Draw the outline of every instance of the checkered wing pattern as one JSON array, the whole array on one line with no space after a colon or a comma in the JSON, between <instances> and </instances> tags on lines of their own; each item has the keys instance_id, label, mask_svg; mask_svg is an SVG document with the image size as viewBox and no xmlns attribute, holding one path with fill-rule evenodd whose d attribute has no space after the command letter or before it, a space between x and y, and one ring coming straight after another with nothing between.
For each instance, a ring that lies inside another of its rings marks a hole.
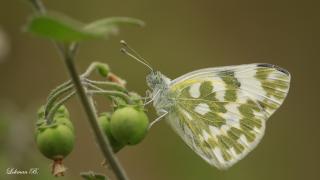
<instances>
[{"instance_id":1,"label":"checkered wing pattern","mask_svg":"<svg viewBox=\"0 0 320 180\"><path fill-rule=\"evenodd\" d=\"M169 91L175 94L175 105L173 110L168 116L168 120L172 127L193 150L206 161L220 169L227 169L248 154L260 141L264 133L267 119L276 111L283 102L288 92L290 83L290 74L285 70L277 66L269 64L249 64L247 65L231 66L203 69L186 74L176 79L171 82Z\"/></svg>"}]
</instances>

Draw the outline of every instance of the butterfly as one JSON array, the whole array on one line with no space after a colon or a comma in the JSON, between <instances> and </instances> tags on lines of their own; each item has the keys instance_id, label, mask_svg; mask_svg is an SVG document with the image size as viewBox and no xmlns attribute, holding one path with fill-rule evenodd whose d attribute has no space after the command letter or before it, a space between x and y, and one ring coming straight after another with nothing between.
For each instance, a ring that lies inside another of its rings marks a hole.
<instances>
[{"instance_id":1,"label":"butterfly","mask_svg":"<svg viewBox=\"0 0 320 180\"><path fill-rule=\"evenodd\" d=\"M147 84L151 90L151 99L159 117L156 121L164 117L174 130L191 149L203 159L210 164L220 169L227 169L246 156L249 152L253 150L261 140L265 132L266 122L273 113L280 107L287 95L289 90L291 76L287 70L272 64L262 63L217 67L202 69L191 72L172 80L167 77L158 71L154 71L143 58L142 62L151 68L151 72L146 78ZM141 61L142 58L138 58L127 51L123 51L127 54Z\"/></svg>"}]
</instances>

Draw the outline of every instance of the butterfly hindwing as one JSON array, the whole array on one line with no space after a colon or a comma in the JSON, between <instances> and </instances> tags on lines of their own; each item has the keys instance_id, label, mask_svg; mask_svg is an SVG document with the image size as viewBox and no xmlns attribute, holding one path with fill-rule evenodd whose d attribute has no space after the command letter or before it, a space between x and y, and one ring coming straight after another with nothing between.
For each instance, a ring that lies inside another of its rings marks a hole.
<instances>
[{"instance_id":1,"label":"butterfly hindwing","mask_svg":"<svg viewBox=\"0 0 320 180\"><path fill-rule=\"evenodd\" d=\"M246 155L258 144L264 133L266 121L272 114L282 103L288 93L290 80L290 76L288 72L276 66L267 64L251 64L245 65L203 69L189 73L173 81L170 85L170 91L177 95L175 97L176 104L172 112L168 118L169 122L186 143L198 154L209 163L221 169L225 169L231 166Z\"/></svg>"}]
</instances>

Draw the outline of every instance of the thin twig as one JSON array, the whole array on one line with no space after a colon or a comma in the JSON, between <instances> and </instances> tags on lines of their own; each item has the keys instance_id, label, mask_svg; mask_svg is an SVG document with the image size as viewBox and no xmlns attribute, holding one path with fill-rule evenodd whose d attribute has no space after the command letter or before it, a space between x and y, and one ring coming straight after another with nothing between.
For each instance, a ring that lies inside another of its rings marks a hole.
<instances>
[{"instance_id":1,"label":"thin twig","mask_svg":"<svg viewBox=\"0 0 320 180\"><path fill-rule=\"evenodd\" d=\"M74 95L76 94L76 91L72 91L72 92L63 98L52 107L49 112L46 119L47 119L47 123L49 124L52 123L54 115L61 105L62 105Z\"/></svg>"},{"instance_id":2,"label":"thin twig","mask_svg":"<svg viewBox=\"0 0 320 180\"><path fill-rule=\"evenodd\" d=\"M43 1L34 0L30 0L30 1L32 5L35 10L36 11L43 14L46 13L46 10L42 2Z\"/></svg>"},{"instance_id":3,"label":"thin twig","mask_svg":"<svg viewBox=\"0 0 320 180\"><path fill-rule=\"evenodd\" d=\"M88 87L93 88L95 90L103 91L105 90L93 84L85 82L84 84ZM86 89L90 91L92 89Z\"/></svg>"},{"instance_id":4,"label":"thin twig","mask_svg":"<svg viewBox=\"0 0 320 180\"><path fill-rule=\"evenodd\" d=\"M131 102L130 97L126 94L118 91L104 90L90 90L89 89L88 94L96 94L107 95L117 97L119 97L123 99L129 104L131 104Z\"/></svg>"},{"instance_id":5,"label":"thin twig","mask_svg":"<svg viewBox=\"0 0 320 180\"><path fill-rule=\"evenodd\" d=\"M53 105L59 97L60 95L64 94L69 91L73 89L73 84L71 84L67 86L57 90L57 91L54 92L56 93L51 94L47 100L46 107L45 105L45 110L44 114L46 118L47 117L49 112ZM50 124L50 121L49 121L46 123Z\"/></svg>"},{"instance_id":6,"label":"thin twig","mask_svg":"<svg viewBox=\"0 0 320 180\"><path fill-rule=\"evenodd\" d=\"M103 86L110 87L123 92L127 92L126 88L125 88L121 85L117 84L119 83L104 81L98 81L87 79L84 80L87 81L87 82L95 85L99 85Z\"/></svg>"},{"instance_id":7,"label":"thin twig","mask_svg":"<svg viewBox=\"0 0 320 180\"><path fill-rule=\"evenodd\" d=\"M73 83L69 80L61 84L52 90L49 94L47 100L48 100L54 96L54 94L67 86L71 85Z\"/></svg>"},{"instance_id":8,"label":"thin twig","mask_svg":"<svg viewBox=\"0 0 320 180\"><path fill-rule=\"evenodd\" d=\"M96 70L98 63L96 62L92 62L94 63L91 63L87 69L81 76L84 78L86 78L91 75L91 73L95 70Z\"/></svg>"}]
</instances>

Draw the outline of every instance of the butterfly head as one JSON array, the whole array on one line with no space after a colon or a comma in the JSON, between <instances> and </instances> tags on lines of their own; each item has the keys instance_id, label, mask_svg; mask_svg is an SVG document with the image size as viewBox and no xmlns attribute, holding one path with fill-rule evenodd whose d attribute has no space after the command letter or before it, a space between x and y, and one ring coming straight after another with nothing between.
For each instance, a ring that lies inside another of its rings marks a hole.
<instances>
[{"instance_id":1,"label":"butterfly head","mask_svg":"<svg viewBox=\"0 0 320 180\"><path fill-rule=\"evenodd\" d=\"M149 88L153 90L158 89L166 88L168 85L170 81L171 80L158 71L152 71L151 73L146 76L146 80L147 84L149 87Z\"/></svg>"}]
</instances>

